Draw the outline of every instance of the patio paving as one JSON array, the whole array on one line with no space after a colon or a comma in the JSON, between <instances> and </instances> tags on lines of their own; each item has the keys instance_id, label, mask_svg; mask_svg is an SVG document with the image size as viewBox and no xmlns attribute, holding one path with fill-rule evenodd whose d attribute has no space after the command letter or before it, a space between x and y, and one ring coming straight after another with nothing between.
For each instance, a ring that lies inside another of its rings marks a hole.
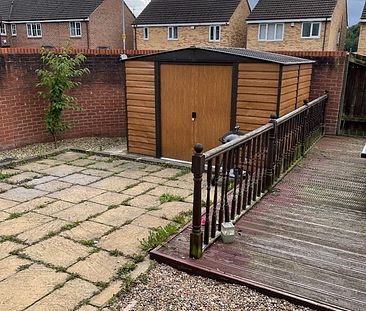
<instances>
[{"instance_id":1,"label":"patio paving","mask_svg":"<svg viewBox=\"0 0 366 311\"><path fill-rule=\"evenodd\" d=\"M0 310L96 310L104 306L113 295L123 288L125 275L118 273L119 269L129 264L137 268L129 274L134 279L149 268L148 258L138 264L136 255L143 254L140 241L147 238L152 229L161 226L165 226L181 213L190 211L193 184L187 170L178 169L102 156L73 152L66 152L56 156L41 160L21 164L11 169L0 169ZM176 196L180 202L161 203L159 197L164 194L172 197Z\"/></svg>"}]
</instances>

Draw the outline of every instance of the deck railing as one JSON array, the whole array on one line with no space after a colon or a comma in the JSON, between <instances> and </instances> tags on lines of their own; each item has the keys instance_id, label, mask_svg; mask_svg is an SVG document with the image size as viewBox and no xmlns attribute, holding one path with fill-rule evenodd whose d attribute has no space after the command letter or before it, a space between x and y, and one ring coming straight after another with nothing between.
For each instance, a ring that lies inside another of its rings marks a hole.
<instances>
[{"instance_id":1,"label":"deck railing","mask_svg":"<svg viewBox=\"0 0 366 311\"><path fill-rule=\"evenodd\" d=\"M203 153L203 147L200 143L195 145L195 153L192 158L192 171L194 178L193 224L190 238L190 257L200 258L204 249L220 236L222 223L230 221L234 223L260 199L306 152L324 133L325 108L329 96L326 94L280 118L272 114L268 124L246 134L240 138Z\"/></svg>"}]
</instances>

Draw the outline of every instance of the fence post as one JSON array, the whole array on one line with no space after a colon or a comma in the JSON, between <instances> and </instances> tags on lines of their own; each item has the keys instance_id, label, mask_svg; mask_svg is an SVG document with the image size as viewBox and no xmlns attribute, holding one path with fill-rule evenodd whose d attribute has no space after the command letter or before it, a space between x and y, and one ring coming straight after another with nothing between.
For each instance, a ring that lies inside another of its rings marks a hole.
<instances>
[{"instance_id":1,"label":"fence post","mask_svg":"<svg viewBox=\"0 0 366 311\"><path fill-rule=\"evenodd\" d=\"M276 149L277 124L276 123L277 115L273 112L270 117L270 121L269 122L273 124L273 128L269 133L268 151L266 165L265 181L266 180L265 186L265 190L269 190L272 185L273 185L274 179L274 168Z\"/></svg>"},{"instance_id":2,"label":"fence post","mask_svg":"<svg viewBox=\"0 0 366 311\"><path fill-rule=\"evenodd\" d=\"M303 123L301 135L301 157L303 157L305 153L306 149L306 139L307 139L306 135L308 119L308 110L309 112L308 103L309 102L308 100L304 100L304 106L306 106L306 109L303 121Z\"/></svg>"},{"instance_id":3,"label":"fence post","mask_svg":"<svg viewBox=\"0 0 366 311\"><path fill-rule=\"evenodd\" d=\"M198 259L202 256L203 234L201 228L201 204L202 176L204 171L205 157L202 152L204 147L200 144L196 144L194 147L195 153L192 157L192 172L194 176L194 187L193 210L193 222L192 231L190 235L190 257Z\"/></svg>"},{"instance_id":4,"label":"fence post","mask_svg":"<svg viewBox=\"0 0 366 311\"><path fill-rule=\"evenodd\" d=\"M322 105L323 107L322 112L322 116L321 123L322 121L321 127L322 135L326 134L325 133L325 126L326 112L326 108L328 101L329 96L329 92L330 91L326 90L324 92L327 96Z\"/></svg>"}]
</instances>

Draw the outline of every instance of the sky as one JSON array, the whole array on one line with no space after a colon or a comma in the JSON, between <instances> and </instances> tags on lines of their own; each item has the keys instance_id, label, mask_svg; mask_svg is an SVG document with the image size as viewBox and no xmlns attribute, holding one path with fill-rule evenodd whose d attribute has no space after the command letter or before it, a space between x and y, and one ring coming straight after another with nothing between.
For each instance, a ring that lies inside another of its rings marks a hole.
<instances>
[{"instance_id":1,"label":"sky","mask_svg":"<svg viewBox=\"0 0 366 311\"><path fill-rule=\"evenodd\" d=\"M365 0L348 0L348 4L349 26L356 24L359 21L364 4ZM140 13L149 2L149 0L125 0L126 2L133 11L136 16ZM255 4L256 4L258 0L249 0L250 3L253 8Z\"/></svg>"}]
</instances>

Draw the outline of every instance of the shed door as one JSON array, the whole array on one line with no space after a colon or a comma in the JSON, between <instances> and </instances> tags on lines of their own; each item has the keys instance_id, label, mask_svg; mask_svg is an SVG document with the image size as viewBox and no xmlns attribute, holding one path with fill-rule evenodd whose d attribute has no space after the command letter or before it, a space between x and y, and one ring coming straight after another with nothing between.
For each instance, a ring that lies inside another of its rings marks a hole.
<instances>
[{"instance_id":1,"label":"shed door","mask_svg":"<svg viewBox=\"0 0 366 311\"><path fill-rule=\"evenodd\" d=\"M232 66L204 65L182 65L162 64L160 69L161 75L160 79L161 91L161 144L163 157L185 160L191 160L194 143L203 143L204 150L208 150L219 145L218 139L225 133L230 130L231 106L232 82Z\"/></svg>"}]
</instances>

